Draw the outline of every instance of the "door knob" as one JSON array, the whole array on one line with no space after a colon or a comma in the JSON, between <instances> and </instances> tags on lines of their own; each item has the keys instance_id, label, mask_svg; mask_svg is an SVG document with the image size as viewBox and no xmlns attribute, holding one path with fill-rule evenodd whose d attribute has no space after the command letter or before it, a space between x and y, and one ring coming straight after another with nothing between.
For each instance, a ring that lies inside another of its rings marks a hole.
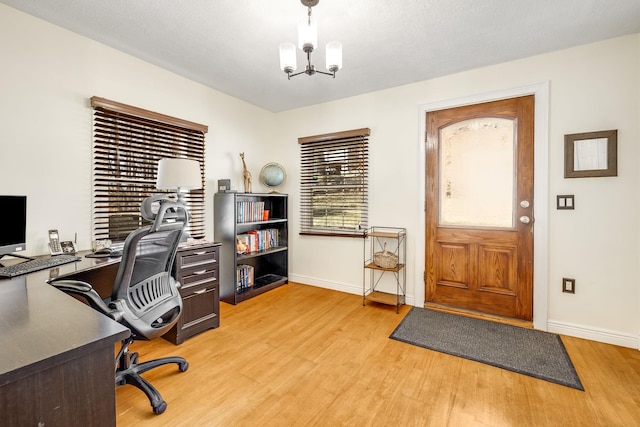
<instances>
[{"instance_id":1,"label":"door knob","mask_svg":"<svg viewBox=\"0 0 640 427\"><path fill-rule=\"evenodd\" d=\"M530 223L531 219L527 216L521 216L519 219L521 223L526 224Z\"/></svg>"}]
</instances>

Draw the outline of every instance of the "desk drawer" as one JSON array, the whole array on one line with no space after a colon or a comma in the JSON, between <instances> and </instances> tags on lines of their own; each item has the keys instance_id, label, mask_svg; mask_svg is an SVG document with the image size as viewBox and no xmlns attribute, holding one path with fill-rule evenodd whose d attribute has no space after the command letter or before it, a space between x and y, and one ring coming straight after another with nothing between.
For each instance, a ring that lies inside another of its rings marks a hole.
<instances>
[{"instance_id":1,"label":"desk drawer","mask_svg":"<svg viewBox=\"0 0 640 427\"><path fill-rule=\"evenodd\" d=\"M215 269L203 270L195 271L191 273L183 274L178 274L178 280L181 284L181 294L188 295L192 293L192 291L203 286L210 285L217 286L218 276L218 271L216 267Z\"/></svg>"},{"instance_id":2,"label":"desk drawer","mask_svg":"<svg viewBox=\"0 0 640 427\"><path fill-rule=\"evenodd\" d=\"M218 247L210 247L206 248L200 248L188 250L183 250L179 251L176 257L176 270L182 273L187 271L217 268L219 257L219 252Z\"/></svg>"},{"instance_id":3,"label":"desk drawer","mask_svg":"<svg viewBox=\"0 0 640 427\"><path fill-rule=\"evenodd\" d=\"M191 335L207 329L219 326L218 311L217 303L219 300L217 286L210 286L202 289L183 299L183 330L188 331Z\"/></svg>"}]
</instances>

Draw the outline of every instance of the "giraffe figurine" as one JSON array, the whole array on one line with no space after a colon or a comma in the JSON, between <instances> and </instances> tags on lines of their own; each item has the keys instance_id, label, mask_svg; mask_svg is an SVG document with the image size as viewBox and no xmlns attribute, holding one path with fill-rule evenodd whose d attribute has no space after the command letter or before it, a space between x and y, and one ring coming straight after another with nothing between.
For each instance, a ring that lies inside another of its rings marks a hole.
<instances>
[{"instance_id":1,"label":"giraffe figurine","mask_svg":"<svg viewBox=\"0 0 640 427\"><path fill-rule=\"evenodd\" d=\"M252 191L252 179L251 174L247 169L247 167L244 158L244 153L240 153L240 156L242 160L243 167L243 171L244 189L245 193L251 193Z\"/></svg>"}]
</instances>

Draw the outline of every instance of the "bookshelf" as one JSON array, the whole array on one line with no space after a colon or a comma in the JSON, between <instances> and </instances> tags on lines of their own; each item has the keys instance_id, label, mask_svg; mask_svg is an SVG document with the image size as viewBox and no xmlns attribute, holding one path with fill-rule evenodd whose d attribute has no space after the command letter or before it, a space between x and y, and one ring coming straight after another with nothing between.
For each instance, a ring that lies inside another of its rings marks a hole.
<instances>
[{"instance_id":1,"label":"bookshelf","mask_svg":"<svg viewBox=\"0 0 640 427\"><path fill-rule=\"evenodd\" d=\"M288 198L287 194L271 193L241 193L226 192L214 194L214 238L222 243L220 254L220 300L233 305L282 285L288 283Z\"/></svg>"}]
</instances>

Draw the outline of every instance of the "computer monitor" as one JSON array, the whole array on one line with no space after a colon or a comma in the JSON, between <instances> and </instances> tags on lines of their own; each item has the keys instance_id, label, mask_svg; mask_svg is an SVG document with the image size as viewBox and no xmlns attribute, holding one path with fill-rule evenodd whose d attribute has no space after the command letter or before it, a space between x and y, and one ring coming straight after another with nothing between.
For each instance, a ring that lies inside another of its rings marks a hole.
<instances>
[{"instance_id":1,"label":"computer monitor","mask_svg":"<svg viewBox=\"0 0 640 427\"><path fill-rule=\"evenodd\" d=\"M26 250L26 227L27 205L27 200L26 196L12 195L0 195L0 258L6 255L10 255L28 259L30 258L12 253Z\"/></svg>"}]
</instances>

